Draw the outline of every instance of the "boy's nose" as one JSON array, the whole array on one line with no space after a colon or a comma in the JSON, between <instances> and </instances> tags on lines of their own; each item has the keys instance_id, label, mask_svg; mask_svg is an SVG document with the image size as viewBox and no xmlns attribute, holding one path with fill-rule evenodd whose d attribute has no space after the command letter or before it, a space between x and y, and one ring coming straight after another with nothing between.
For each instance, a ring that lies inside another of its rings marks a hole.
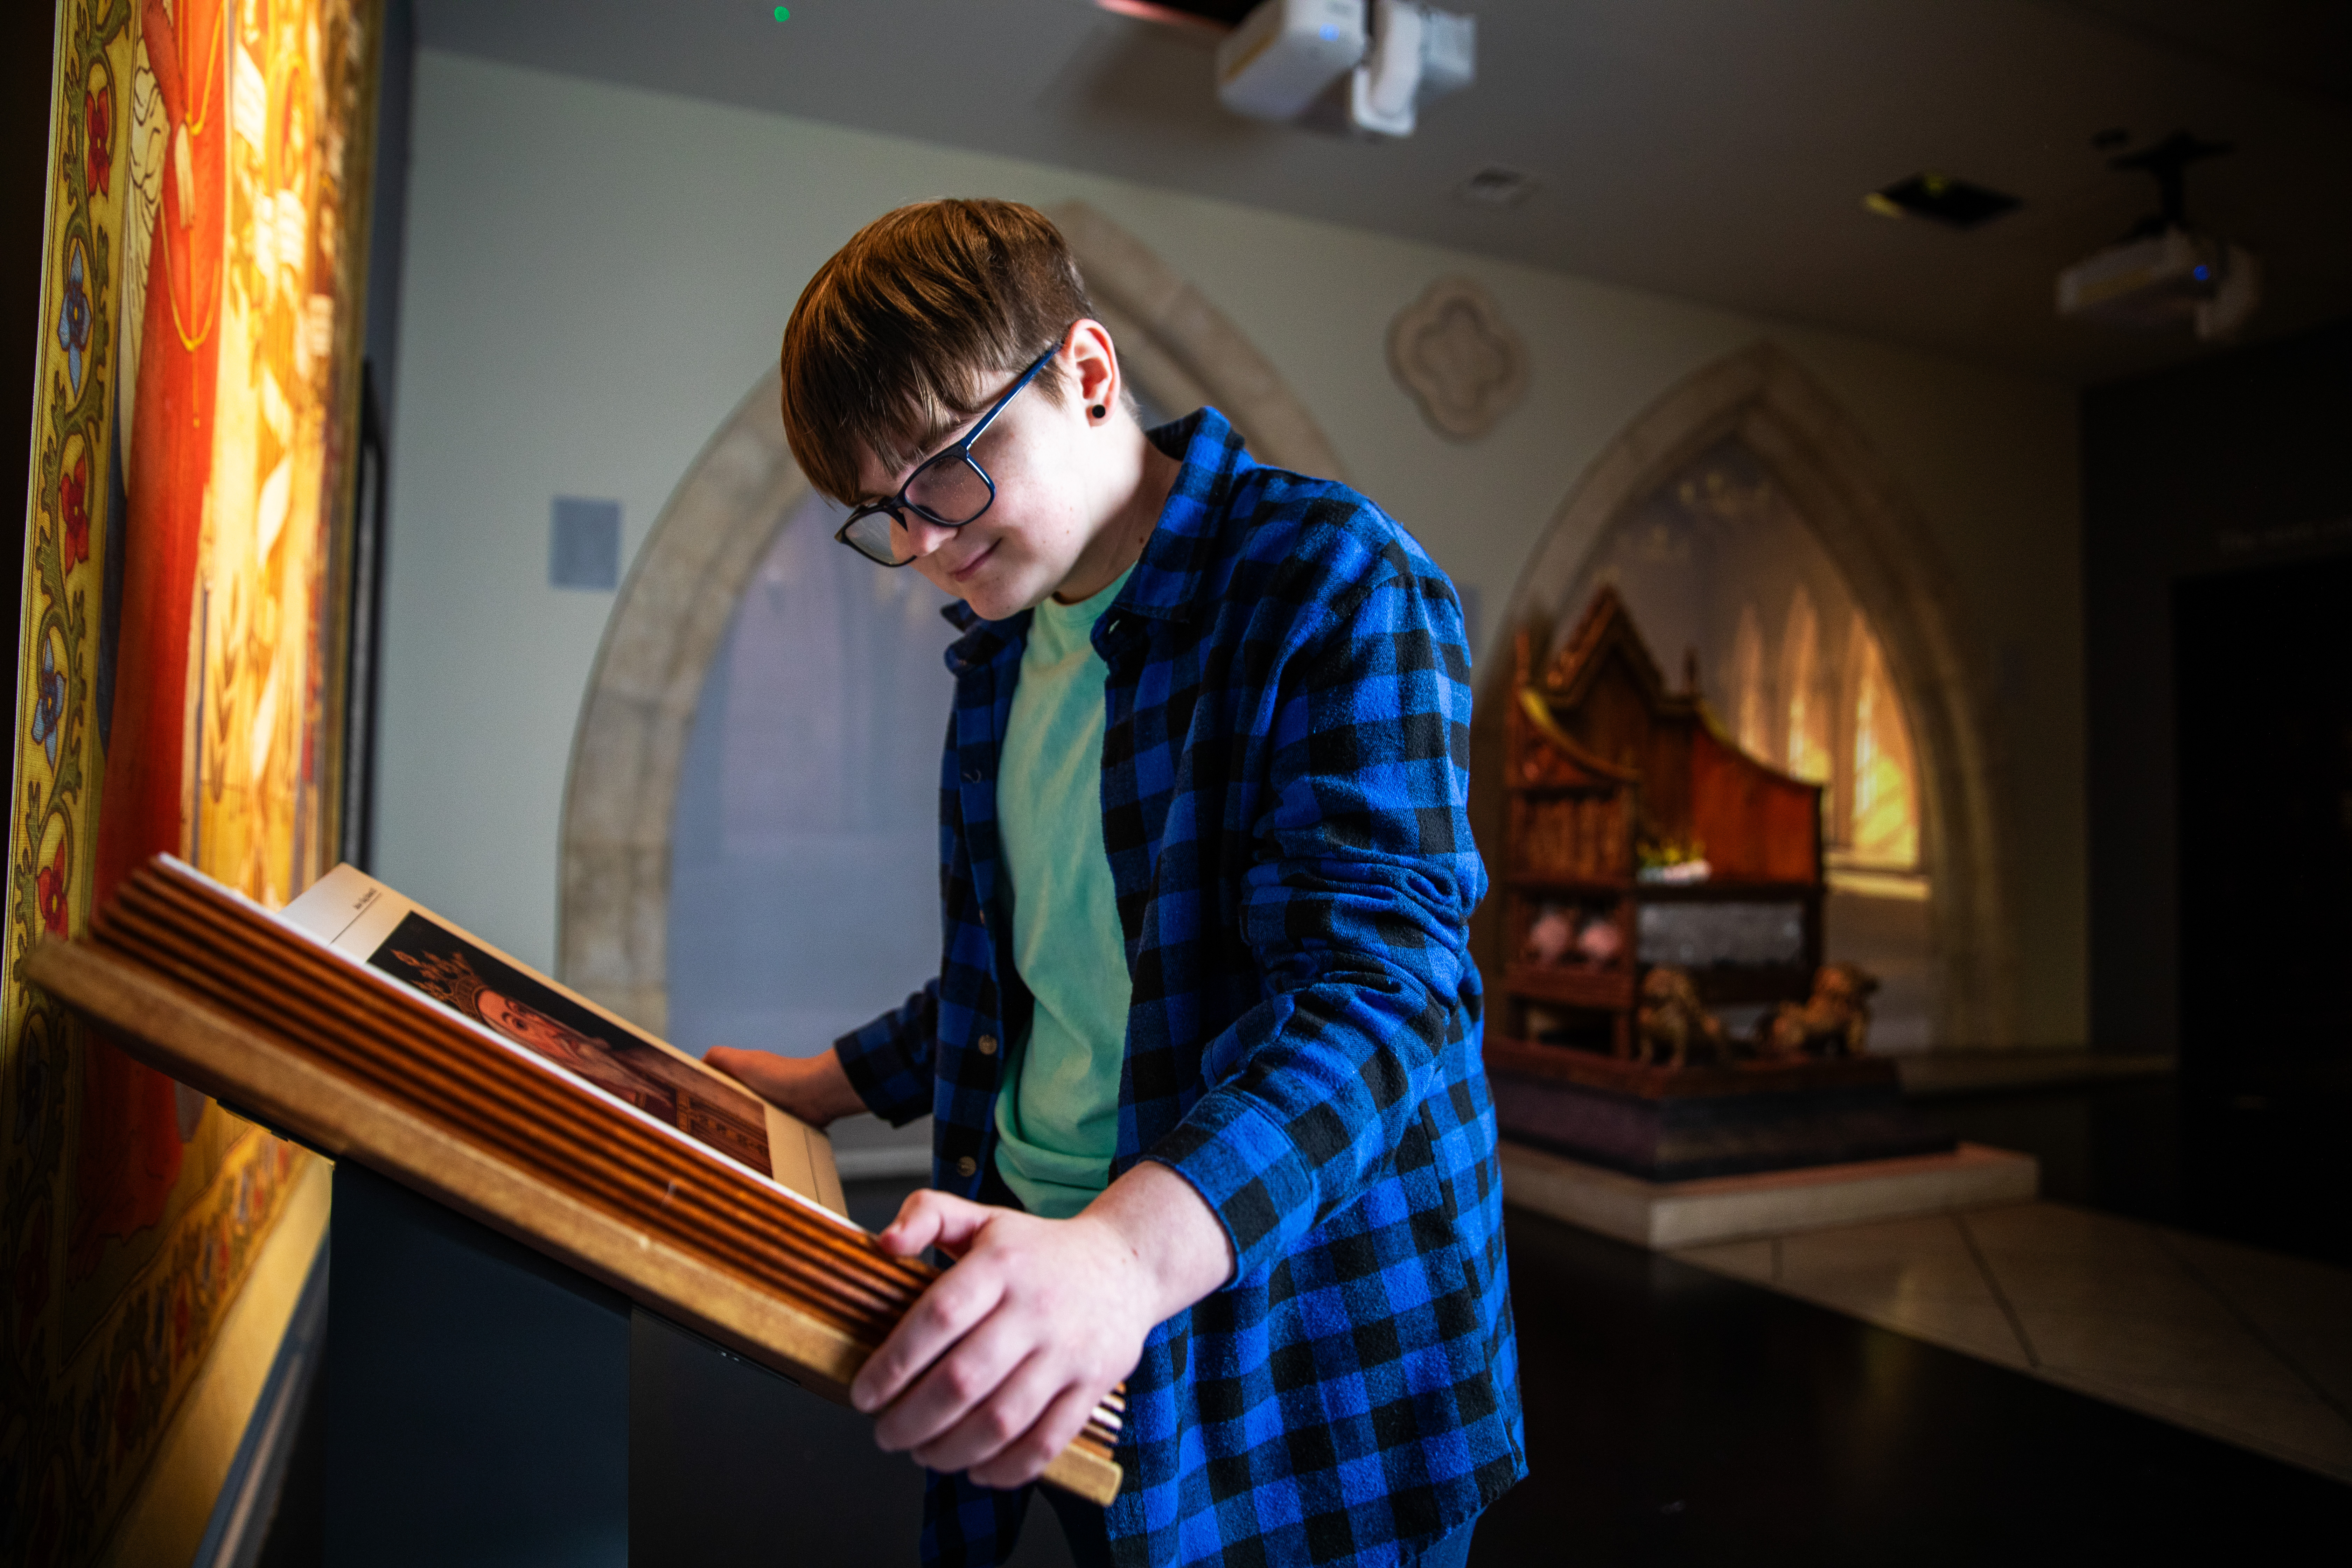
<instances>
[{"instance_id":1,"label":"boy's nose","mask_svg":"<svg viewBox=\"0 0 2352 1568\"><path fill-rule=\"evenodd\" d=\"M900 527L905 536L905 550L912 559L921 559L936 552L954 537L958 531L930 521L909 510L905 513Z\"/></svg>"}]
</instances>

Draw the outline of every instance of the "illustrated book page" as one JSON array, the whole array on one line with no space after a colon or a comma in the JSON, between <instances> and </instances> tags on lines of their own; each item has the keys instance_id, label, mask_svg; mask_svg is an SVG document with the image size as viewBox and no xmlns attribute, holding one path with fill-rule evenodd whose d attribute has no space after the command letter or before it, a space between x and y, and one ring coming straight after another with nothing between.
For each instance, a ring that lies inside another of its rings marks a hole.
<instances>
[{"instance_id":1,"label":"illustrated book page","mask_svg":"<svg viewBox=\"0 0 2352 1568\"><path fill-rule=\"evenodd\" d=\"M752 1095L741 1085L520 963L346 863L327 873L276 917L346 958L361 963L453 1009L505 1041L606 1092L682 1134L845 1218L846 1210L830 1141L824 1133Z\"/></svg>"}]
</instances>

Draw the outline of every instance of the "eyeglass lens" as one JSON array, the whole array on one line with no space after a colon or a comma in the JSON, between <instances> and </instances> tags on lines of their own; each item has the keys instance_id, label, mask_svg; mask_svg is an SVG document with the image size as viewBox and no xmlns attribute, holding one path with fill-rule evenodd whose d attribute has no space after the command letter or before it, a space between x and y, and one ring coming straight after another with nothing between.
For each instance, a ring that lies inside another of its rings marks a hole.
<instances>
[{"instance_id":1,"label":"eyeglass lens","mask_svg":"<svg viewBox=\"0 0 2352 1568\"><path fill-rule=\"evenodd\" d=\"M905 494L908 502L938 521L955 527L967 523L985 510L992 498L989 482L968 455L961 455L952 460L935 463L911 477Z\"/></svg>"},{"instance_id":2,"label":"eyeglass lens","mask_svg":"<svg viewBox=\"0 0 2352 1568\"><path fill-rule=\"evenodd\" d=\"M960 453L921 469L908 480L903 500L932 521L954 528L969 523L986 510L993 497L988 480L967 454ZM898 565L910 559L901 537L894 537L893 518L888 512L874 512L860 518L846 530L847 541L871 559Z\"/></svg>"},{"instance_id":3,"label":"eyeglass lens","mask_svg":"<svg viewBox=\"0 0 2352 1568\"><path fill-rule=\"evenodd\" d=\"M887 565L903 564L906 558L901 556L893 540L893 520L887 512L877 512L865 515L849 523L842 535L851 545L869 559Z\"/></svg>"}]
</instances>

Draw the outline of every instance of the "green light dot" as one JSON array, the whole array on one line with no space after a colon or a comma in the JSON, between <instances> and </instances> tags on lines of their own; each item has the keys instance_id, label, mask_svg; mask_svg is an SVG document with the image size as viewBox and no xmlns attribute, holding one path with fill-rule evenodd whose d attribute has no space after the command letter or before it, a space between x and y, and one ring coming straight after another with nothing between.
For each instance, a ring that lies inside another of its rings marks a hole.
<instances>
[{"instance_id":1,"label":"green light dot","mask_svg":"<svg viewBox=\"0 0 2352 1568\"><path fill-rule=\"evenodd\" d=\"M773 15L775 21L782 22L788 20L791 15L789 8L781 5L774 8Z\"/></svg>"}]
</instances>

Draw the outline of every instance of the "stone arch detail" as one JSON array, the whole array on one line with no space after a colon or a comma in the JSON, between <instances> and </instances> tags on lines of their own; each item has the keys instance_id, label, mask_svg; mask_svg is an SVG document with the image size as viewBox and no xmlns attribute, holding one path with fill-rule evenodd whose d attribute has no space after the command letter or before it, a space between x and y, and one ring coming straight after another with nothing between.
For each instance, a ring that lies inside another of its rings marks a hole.
<instances>
[{"instance_id":1,"label":"stone arch detail","mask_svg":"<svg viewBox=\"0 0 2352 1568\"><path fill-rule=\"evenodd\" d=\"M685 752L706 677L744 591L786 521L811 493L783 436L778 372L768 369L686 470L636 556L605 626L575 730L560 822L557 973L569 984L656 1034L667 1031L667 955L672 826ZM1273 366L1231 321L1142 244L1082 202L1053 209L1118 348L1124 371L1160 407L1187 409L1212 403L1232 418L1261 460L1303 472L1345 477L1329 440Z\"/></svg>"},{"instance_id":2,"label":"stone arch detail","mask_svg":"<svg viewBox=\"0 0 2352 1568\"><path fill-rule=\"evenodd\" d=\"M1587 467L1536 547L1510 600L1503 625L1509 631L1575 613L1561 602L1592 544L1625 509L1639 504L1686 464L1727 437L1738 439L1762 462L1841 570L1877 633L1889 672L1912 716L1921 801L1921 841L1939 971L1934 1037L1941 1044L1995 1047L2017 1044L2013 886L2003 857L2007 835L1979 659L1939 549L1883 460L1830 394L1781 347L1761 342L1696 371L1646 410ZM1484 842L1500 843L1501 721L1515 671L1508 658L1493 659L1480 687L1474 731L1474 821ZM1491 900L1477 930L1480 963L1499 974L1499 915Z\"/></svg>"}]
</instances>

